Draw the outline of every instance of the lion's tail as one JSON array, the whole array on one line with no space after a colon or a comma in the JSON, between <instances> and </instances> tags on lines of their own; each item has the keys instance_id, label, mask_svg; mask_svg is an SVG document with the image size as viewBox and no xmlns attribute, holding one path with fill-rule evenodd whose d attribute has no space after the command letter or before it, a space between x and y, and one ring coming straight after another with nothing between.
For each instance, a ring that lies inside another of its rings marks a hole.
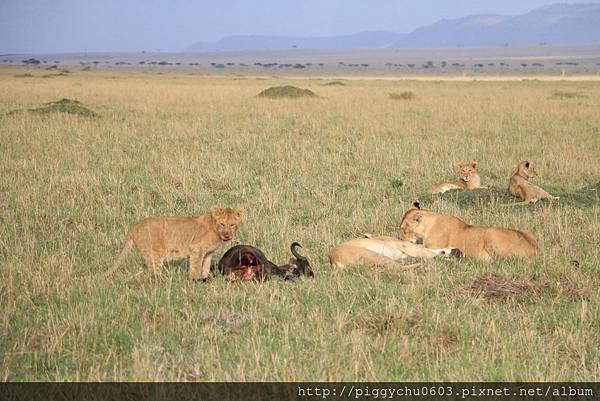
<instances>
[{"instance_id":1,"label":"lion's tail","mask_svg":"<svg viewBox=\"0 0 600 401\"><path fill-rule=\"evenodd\" d=\"M109 270L104 273L103 276L108 276L115 272L119 266L124 260L133 247L134 245L133 240L129 238L127 238L120 252L115 261Z\"/></svg>"},{"instance_id":2,"label":"lion's tail","mask_svg":"<svg viewBox=\"0 0 600 401\"><path fill-rule=\"evenodd\" d=\"M536 254L539 252L539 246L537 241L535 237L530 232L526 231L520 231L520 232L526 240L532 247L534 251L533 253Z\"/></svg>"}]
</instances>

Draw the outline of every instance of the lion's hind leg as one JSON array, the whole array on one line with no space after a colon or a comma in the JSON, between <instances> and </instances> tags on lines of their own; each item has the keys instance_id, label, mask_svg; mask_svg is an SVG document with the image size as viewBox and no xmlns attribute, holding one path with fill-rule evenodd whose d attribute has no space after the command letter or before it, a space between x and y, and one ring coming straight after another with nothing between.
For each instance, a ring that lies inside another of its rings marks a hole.
<instances>
[{"instance_id":1,"label":"lion's hind leg","mask_svg":"<svg viewBox=\"0 0 600 401\"><path fill-rule=\"evenodd\" d=\"M540 199L537 198L530 198L532 199L524 200L524 201L507 204L501 204L500 206L506 207L509 206L515 206L526 205L530 204L535 203Z\"/></svg>"}]
</instances>

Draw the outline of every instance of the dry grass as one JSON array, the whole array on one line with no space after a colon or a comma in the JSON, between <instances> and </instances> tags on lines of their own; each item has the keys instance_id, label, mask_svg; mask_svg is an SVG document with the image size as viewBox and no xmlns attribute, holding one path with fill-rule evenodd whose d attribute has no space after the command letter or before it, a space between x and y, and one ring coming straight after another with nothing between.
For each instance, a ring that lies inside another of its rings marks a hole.
<instances>
[{"instance_id":1,"label":"dry grass","mask_svg":"<svg viewBox=\"0 0 600 401\"><path fill-rule=\"evenodd\" d=\"M591 380L600 376L600 273L600 228L597 196L600 119L600 82L546 82L542 81L442 82L355 80L342 90L313 80L271 78L264 80L130 72L73 72L57 79L14 79L15 75L39 70L0 69L0 175L0 379L5 380ZM258 246L274 261L287 261L290 242L299 240L315 268L316 279L230 285L221 277L206 285L189 282L184 264L173 264L163 280L157 282L144 272L140 256L132 256L109 280L98 277L115 258L127 227L148 215L198 215L214 205L244 207L248 214L236 240ZM427 209L456 215L473 224L529 229L539 240L543 255L533 260L435 261L413 268L383 270L360 267L338 271L326 265L327 249L360 233L396 235L399 218L417 197ZM536 162L541 186L562 195L560 201L517 208L497 207L515 164L526 159ZM492 189L424 198L425 188L455 175L454 164L464 160L478 160L482 184ZM100 115L99 119L64 113L6 113L16 109L28 109L63 98L76 99ZM318 98L264 99L255 96L266 87L293 84L320 93ZM463 291L481 277L502 277L479 283L508 295L500 303ZM388 92L412 91L420 98L414 102L391 102ZM577 101L547 98L554 90L589 94Z\"/></svg>"},{"instance_id":2,"label":"dry grass","mask_svg":"<svg viewBox=\"0 0 600 401\"><path fill-rule=\"evenodd\" d=\"M548 287L548 283L538 283L526 280L516 280L493 273L487 273L477 278L471 285L466 288L468 292L476 296L481 296L486 299L506 300L506 298L523 295L534 295L539 293Z\"/></svg>"}]
</instances>

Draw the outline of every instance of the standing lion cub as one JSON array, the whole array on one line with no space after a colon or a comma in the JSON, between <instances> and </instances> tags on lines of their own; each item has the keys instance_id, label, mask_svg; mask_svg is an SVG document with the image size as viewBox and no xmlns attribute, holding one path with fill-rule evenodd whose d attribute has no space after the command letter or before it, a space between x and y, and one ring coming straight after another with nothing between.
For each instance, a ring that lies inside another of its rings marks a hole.
<instances>
[{"instance_id":1,"label":"standing lion cub","mask_svg":"<svg viewBox=\"0 0 600 401\"><path fill-rule=\"evenodd\" d=\"M505 206L522 205L534 203L541 199L558 200L559 196L553 196L538 186L530 182L529 179L538 176L538 172L530 161L522 161L517 167L510 179L508 191L512 194L522 199L520 202L504 205Z\"/></svg>"},{"instance_id":2,"label":"standing lion cub","mask_svg":"<svg viewBox=\"0 0 600 401\"><path fill-rule=\"evenodd\" d=\"M211 260L213 252L223 243L230 241L234 236L243 218L243 210L225 209L214 207L210 213L195 217L154 217L145 219L136 224L128 231L124 245L113 266L106 274L110 274L116 270L132 248L137 249L143 257L147 267L151 269L155 274L159 274L162 264L168 260L177 260L189 257L189 271L191 280L207 279L210 273Z\"/></svg>"},{"instance_id":3,"label":"standing lion cub","mask_svg":"<svg viewBox=\"0 0 600 401\"><path fill-rule=\"evenodd\" d=\"M446 183L435 185L426 190L428 194L444 193L450 190L459 189L466 189L470 190L480 188L487 188L481 186L481 180L479 175L476 170L477 166L477 161L473 161L470 163L458 163L459 177L459 181L454 183Z\"/></svg>"}]
</instances>

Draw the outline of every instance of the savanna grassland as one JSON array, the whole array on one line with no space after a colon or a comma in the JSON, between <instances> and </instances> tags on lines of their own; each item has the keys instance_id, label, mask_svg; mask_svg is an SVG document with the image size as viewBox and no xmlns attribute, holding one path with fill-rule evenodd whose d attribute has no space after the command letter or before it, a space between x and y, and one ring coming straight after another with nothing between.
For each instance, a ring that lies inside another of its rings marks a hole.
<instances>
[{"instance_id":1,"label":"savanna grassland","mask_svg":"<svg viewBox=\"0 0 600 401\"><path fill-rule=\"evenodd\" d=\"M600 376L600 206L597 193L600 189L600 81L496 81L345 80L330 86L327 79L305 79L201 76L182 73L75 71L61 75L42 70L0 68L0 380L20 380L597 380ZM235 240L261 247L273 261L286 262L291 241L300 241L314 268L317 278L259 283L228 283L220 276L206 284L189 281L185 263L172 263L160 281L144 270L141 257L134 253L111 278L100 277L117 255L128 226L150 215L203 215L214 205L245 208L247 217ZM360 267L332 270L325 259L329 247L364 233L396 235L401 216L417 198L426 209L453 214L473 224L494 225L530 230L538 239L543 253L535 260L435 260L416 267L378 268ZM527 159L538 165L538 183L561 200L508 209L499 204L516 200L506 193L509 176L519 161ZM455 178L456 162L478 160L482 183L491 189L461 194L424 196L427 186ZM314 91L318 97L291 99L263 99L256 95L269 86L291 84ZM98 115L30 111L62 98L75 99Z\"/></svg>"}]
</instances>

